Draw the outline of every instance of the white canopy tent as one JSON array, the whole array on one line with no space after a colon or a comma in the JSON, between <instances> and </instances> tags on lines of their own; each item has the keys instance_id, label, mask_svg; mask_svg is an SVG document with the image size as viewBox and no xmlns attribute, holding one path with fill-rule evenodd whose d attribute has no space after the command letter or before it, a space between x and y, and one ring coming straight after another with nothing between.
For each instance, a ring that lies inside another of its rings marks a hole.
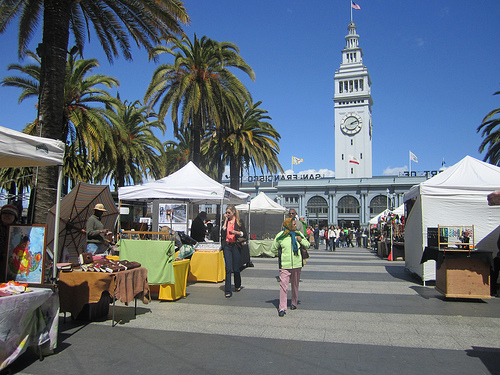
<instances>
[{"instance_id":1,"label":"white canopy tent","mask_svg":"<svg viewBox=\"0 0 500 375\"><path fill-rule=\"evenodd\" d=\"M404 204L401 205L392 211L388 209L387 209L382 212L371 219L369 220L369 224L373 225L378 224L380 217L382 217L386 216L390 213L401 216L404 215Z\"/></svg>"},{"instance_id":2,"label":"white canopy tent","mask_svg":"<svg viewBox=\"0 0 500 375\"><path fill-rule=\"evenodd\" d=\"M405 264L407 269L421 277L424 283L428 280L435 280L436 270L435 261L431 260L420 265L422 254L427 244L427 228L441 226L455 226L474 225L474 235L477 248L483 250L490 250L495 254L497 250L496 242L500 228L500 206L488 206L487 195L500 187L500 168L468 156L465 158L445 171L414 187L404 195L404 203L412 203L412 207L406 219L405 234Z\"/></svg>"},{"instance_id":3,"label":"white canopy tent","mask_svg":"<svg viewBox=\"0 0 500 375\"><path fill-rule=\"evenodd\" d=\"M19 132L0 126L0 167L11 167L15 168L20 167L27 167L48 166L55 165L59 166L59 171L56 202L56 226L54 229L54 234L59 233L60 201L62 186L62 168L65 149L64 143L58 140L34 136ZM58 236L55 235L53 261L54 259L53 276L54 280L57 276L57 269L54 264L58 258L57 250L58 248Z\"/></svg>"},{"instance_id":4,"label":"white canopy tent","mask_svg":"<svg viewBox=\"0 0 500 375\"><path fill-rule=\"evenodd\" d=\"M265 233L274 234L279 232L286 213L287 209L270 199L264 192L261 192L251 200L249 204L241 204L235 207L240 211L248 213L248 232L252 234L260 233L261 235ZM256 217L257 221L250 218L254 215L258 215ZM252 221L255 223L253 230L251 225Z\"/></svg>"},{"instance_id":5,"label":"white canopy tent","mask_svg":"<svg viewBox=\"0 0 500 375\"><path fill-rule=\"evenodd\" d=\"M179 170L159 180L146 183L141 185L122 187L118 189L118 196L120 201L126 200L131 201L145 201L162 200L174 203L199 204L218 204L231 203L235 204L246 202L249 195L221 184L211 178L205 174L191 162Z\"/></svg>"}]
</instances>

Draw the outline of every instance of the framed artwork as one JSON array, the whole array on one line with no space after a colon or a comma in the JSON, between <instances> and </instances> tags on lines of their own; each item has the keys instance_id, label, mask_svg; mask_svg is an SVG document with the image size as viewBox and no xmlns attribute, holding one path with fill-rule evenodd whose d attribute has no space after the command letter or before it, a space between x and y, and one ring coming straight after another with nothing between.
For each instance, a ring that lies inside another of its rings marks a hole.
<instances>
[{"instance_id":1,"label":"framed artwork","mask_svg":"<svg viewBox=\"0 0 500 375\"><path fill-rule=\"evenodd\" d=\"M186 204L159 204L159 213L158 224L169 224L170 228L174 224L185 224L187 221L187 215Z\"/></svg>"},{"instance_id":2,"label":"framed artwork","mask_svg":"<svg viewBox=\"0 0 500 375\"><path fill-rule=\"evenodd\" d=\"M46 237L46 225L42 224L34 224L32 225L13 225L9 226L8 235L8 241L6 265L6 274L8 278L20 282L38 284L42 284L44 280Z\"/></svg>"}]
</instances>

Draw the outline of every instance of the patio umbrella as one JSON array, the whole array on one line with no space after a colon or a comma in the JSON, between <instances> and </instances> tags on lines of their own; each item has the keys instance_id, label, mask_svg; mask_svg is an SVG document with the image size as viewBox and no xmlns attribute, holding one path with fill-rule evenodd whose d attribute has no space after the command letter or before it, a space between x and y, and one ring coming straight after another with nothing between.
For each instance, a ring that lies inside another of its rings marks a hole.
<instances>
[{"instance_id":1,"label":"patio umbrella","mask_svg":"<svg viewBox=\"0 0 500 375\"><path fill-rule=\"evenodd\" d=\"M59 243L58 248L59 259L55 262L60 261L64 249L68 250L70 257L77 258L80 253L85 252L86 244L86 223L89 217L93 214L93 210L96 204L102 203L107 211L102 215L101 220L106 229L113 230L119 213L117 208L114 202L108 185L93 185L80 182L70 193L61 200L60 205ZM54 232L56 208L54 205L49 211L47 219L47 247L53 251L54 241Z\"/></svg>"}]
</instances>

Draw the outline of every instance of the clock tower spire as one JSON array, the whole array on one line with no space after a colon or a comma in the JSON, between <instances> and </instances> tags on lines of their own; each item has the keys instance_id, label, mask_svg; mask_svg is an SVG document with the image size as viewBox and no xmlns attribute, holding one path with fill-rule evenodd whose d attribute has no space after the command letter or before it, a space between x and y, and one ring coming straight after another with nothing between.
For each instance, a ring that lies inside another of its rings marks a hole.
<instances>
[{"instance_id":1,"label":"clock tower spire","mask_svg":"<svg viewBox=\"0 0 500 375\"><path fill-rule=\"evenodd\" d=\"M362 50L359 46L359 36L356 32L356 25L351 21L348 27L348 34L345 38L346 46L342 51L342 62L334 77L335 92L334 96L335 128L335 178L372 178L372 120L371 107L373 103L371 95L371 81L367 69L363 64L363 55Z\"/></svg>"}]
</instances>

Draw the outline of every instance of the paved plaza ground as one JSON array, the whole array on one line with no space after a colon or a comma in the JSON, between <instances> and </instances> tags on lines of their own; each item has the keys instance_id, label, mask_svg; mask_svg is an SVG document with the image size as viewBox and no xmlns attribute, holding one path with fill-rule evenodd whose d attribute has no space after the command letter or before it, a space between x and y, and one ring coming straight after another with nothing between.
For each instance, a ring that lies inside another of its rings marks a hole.
<instances>
[{"instance_id":1,"label":"paved plaza ground","mask_svg":"<svg viewBox=\"0 0 500 375\"><path fill-rule=\"evenodd\" d=\"M89 323L60 318L58 350L40 362L33 352L24 353L11 367L12 373L29 374L232 374L459 374L500 374L500 298L485 300L447 300L431 286L423 286L404 270L404 261L391 262L381 259L367 248L343 248L333 252L313 249L301 276L298 310L288 312L283 318L278 317L277 309L279 294L277 260L270 258L252 258L255 267L242 271L243 290L228 299L224 298L223 284L199 283L187 285L187 298L174 302L152 301L149 305L138 304L136 318L133 306L117 305L115 314L121 323L112 328L110 318Z\"/></svg>"}]
</instances>

